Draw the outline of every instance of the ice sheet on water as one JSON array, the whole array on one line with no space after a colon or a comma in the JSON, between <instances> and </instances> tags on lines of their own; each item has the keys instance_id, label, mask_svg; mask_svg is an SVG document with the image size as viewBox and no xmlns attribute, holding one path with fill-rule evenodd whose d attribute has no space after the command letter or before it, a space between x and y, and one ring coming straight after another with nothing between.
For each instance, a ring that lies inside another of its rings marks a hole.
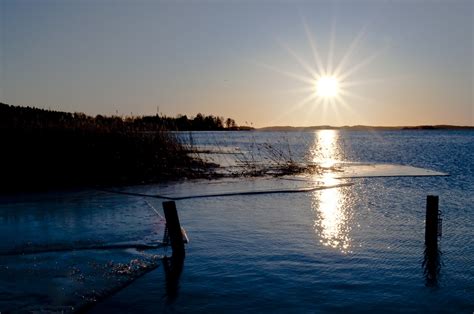
<instances>
[{"instance_id":1,"label":"ice sheet on water","mask_svg":"<svg viewBox=\"0 0 474 314\"><path fill-rule=\"evenodd\" d=\"M335 178L358 178L365 177L363 178L374 177L402 177L425 176L446 176L448 174L431 170L429 169L422 168L404 165L390 164L381 164L359 163L345 163L338 166L342 169L342 171L335 173Z\"/></svg>"},{"instance_id":2,"label":"ice sheet on water","mask_svg":"<svg viewBox=\"0 0 474 314\"><path fill-rule=\"evenodd\" d=\"M191 181L167 185L153 185L148 187L133 187L129 189L131 191L151 195L158 195L171 198L187 198L213 196L236 194L243 194L255 192L262 193L293 192L306 190L315 188L336 187L340 184L349 184L351 178L392 177L429 176L443 176L448 175L444 173L422 168L403 165L389 164L361 163L340 163L323 169L320 174L307 174L277 177L244 177L213 180ZM327 181L331 178L331 182Z\"/></svg>"},{"instance_id":3,"label":"ice sheet on water","mask_svg":"<svg viewBox=\"0 0 474 314\"><path fill-rule=\"evenodd\" d=\"M196 153L200 155L202 157L210 157L215 154L219 155L220 154L237 154L242 152L242 148L235 146L226 146L206 145L197 145L193 147Z\"/></svg>"},{"instance_id":4,"label":"ice sheet on water","mask_svg":"<svg viewBox=\"0 0 474 314\"><path fill-rule=\"evenodd\" d=\"M382 177L403 177L436 176L448 176L449 174L424 168L410 166L406 165L390 164L364 163L336 163L330 167L324 168L323 166L323 172L321 176L307 175L301 175L296 177L314 180L327 179L327 178L340 179Z\"/></svg>"},{"instance_id":5,"label":"ice sheet on water","mask_svg":"<svg viewBox=\"0 0 474 314\"><path fill-rule=\"evenodd\" d=\"M191 198L197 196L211 196L231 194L247 193L256 191L274 193L280 191L295 191L312 187L323 185L323 183L313 182L310 183L301 181L290 181L272 177L245 177L241 178L231 178L212 180L187 181L165 185L164 184L158 185L130 187L127 191L137 193L156 196L158 195L171 198Z\"/></svg>"}]
</instances>

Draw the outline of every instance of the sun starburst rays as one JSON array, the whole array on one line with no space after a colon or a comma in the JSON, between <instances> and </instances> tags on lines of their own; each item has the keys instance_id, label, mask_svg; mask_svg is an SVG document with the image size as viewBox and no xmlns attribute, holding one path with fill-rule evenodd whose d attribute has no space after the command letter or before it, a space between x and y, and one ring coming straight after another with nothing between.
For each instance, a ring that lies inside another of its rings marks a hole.
<instances>
[{"instance_id":1,"label":"sun starburst rays","mask_svg":"<svg viewBox=\"0 0 474 314\"><path fill-rule=\"evenodd\" d=\"M334 75L336 76L341 75L341 72L347 62L356 50L363 38L365 37L366 33L366 27L364 27L358 34L351 43L349 47L344 55L341 59L338 65L334 71Z\"/></svg>"},{"instance_id":2,"label":"sun starburst rays","mask_svg":"<svg viewBox=\"0 0 474 314\"><path fill-rule=\"evenodd\" d=\"M311 77L315 77L319 75L318 74L313 67L302 58L293 50L285 44L282 42L280 42L280 45L290 54Z\"/></svg>"},{"instance_id":3,"label":"sun starburst rays","mask_svg":"<svg viewBox=\"0 0 474 314\"><path fill-rule=\"evenodd\" d=\"M335 19L333 19L331 25L331 30L330 34L329 47L327 61L327 67L326 76L334 76L333 68L335 43L336 31L336 26Z\"/></svg>"},{"instance_id":4,"label":"sun starburst rays","mask_svg":"<svg viewBox=\"0 0 474 314\"><path fill-rule=\"evenodd\" d=\"M316 72L324 74L325 70L324 69L323 63L318 51L317 50L315 42L313 38L313 36L309 27L305 21L303 22L307 39L312 51L313 57L316 64Z\"/></svg>"},{"instance_id":5,"label":"sun starburst rays","mask_svg":"<svg viewBox=\"0 0 474 314\"><path fill-rule=\"evenodd\" d=\"M274 71L306 84L300 88L294 88L285 92L300 92L306 94L298 103L288 107L287 111L281 115L283 116L301 109L309 104L313 104L308 111L308 114L319 108L324 121L327 121L326 116L331 110L333 120L343 121L339 117L343 114L354 113L349 103L348 99L354 99L360 102L371 103L372 101L365 97L358 95L352 90L354 86L369 84L383 79L363 79L353 80L354 76L363 68L370 64L386 47L375 51L371 54L358 62L350 64L355 54L359 49L367 34L367 25L363 27L349 44L347 49L339 60L335 59L336 37L336 26L334 20L331 26L326 62L323 62L321 51L319 50L312 32L305 20L303 20L303 25L308 45L312 55L312 60L307 60L280 40L279 44L296 62L304 72L299 74L292 71L288 71L264 64L263 66ZM307 115L306 119L312 119Z\"/></svg>"}]
</instances>

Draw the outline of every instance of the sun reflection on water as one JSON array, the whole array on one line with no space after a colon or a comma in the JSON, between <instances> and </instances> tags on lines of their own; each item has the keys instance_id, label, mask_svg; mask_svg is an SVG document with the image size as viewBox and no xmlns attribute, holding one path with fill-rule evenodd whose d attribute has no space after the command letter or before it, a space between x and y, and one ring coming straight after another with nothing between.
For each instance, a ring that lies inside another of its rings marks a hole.
<instances>
[{"instance_id":1,"label":"sun reflection on water","mask_svg":"<svg viewBox=\"0 0 474 314\"><path fill-rule=\"evenodd\" d=\"M339 133L337 130L320 130L315 133L315 141L313 146L311 149L311 157L313 162L318 164L323 167L328 168L332 167L338 162L341 157L341 150L338 145Z\"/></svg>"},{"instance_id":2,"label":"sun reflection on water","mask_svg":"<svg viewBox=\"0 0 474 314\"><path fill-rule=\"evenodd\" d=\"M337 249L344 253L350 253L351 243L350 233L351 229L350 222L352 214L349 207L349 203L347 193L347 188L334 188L314 192L312 196L312 207L315 213L314 228L316 233L320 238L320 242L324 245ZM315 141L311 152L313 161L326 168L333 167L341 158L341 150L338 144L339 131L333 130L322 130L315 133ZM331 171L323 172L322 182L326 185L340 184L340 180L334 178L334 174Z\"/></svg>"}]
</instances>

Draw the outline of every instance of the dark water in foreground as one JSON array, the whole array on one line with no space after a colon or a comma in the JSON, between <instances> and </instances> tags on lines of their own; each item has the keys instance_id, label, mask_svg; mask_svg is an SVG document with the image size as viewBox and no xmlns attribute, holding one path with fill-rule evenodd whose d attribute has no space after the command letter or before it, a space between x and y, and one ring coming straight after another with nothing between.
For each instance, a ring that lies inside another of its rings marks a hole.
<instances>
[{"instance_id":1,"label":"dark water in foreground","mask_svg":"<svg viewBox=\"0 0 474 314\"><path fill-rule=\"evenodd\" d=\"M309 193L259 195L177 201L181 221L191 239L182 273L174 279L167 274L160 260L164 250L138 251L134 249L66 251L26 255L0 256L0 312L69 310L78 304L89 303L99 295L130 281L130 285L91 308L92 312L235 312L332 312L336 311L437 312L473 313L474 307L474 131L440 131L358 132L321 131L314 133L258 133L250 132L193 134L193 143L217 148L222 152L228 147L248 152L256 149L257 143L271 143L275 146L290 147L292 158L324 163L337 161L405 164L450 173L449 177L423 177L344 179L355 185ZM139 198L91 190L0 198L0 253L48 248L52 249L104 245L153 243L161 238L163 227L159 216ZM423 268L425 201L427 194L439 194L443 220L443 234L440 242L441 268L435 281L427 279ZM158 194L221 190L227 182L193 181L129 188L135 191ZM277 179L263 180L246 179L232 183L237 186L258 190L263 184L279 187L289 184ZM125 275L116 270L118 264L141 265L156 269L133 281L140 273L137 266ZM217 154L213 158L229 162L230 155ZM161 210L161 199L150 199L151 204Z\"/></svg>"}]
</instances>

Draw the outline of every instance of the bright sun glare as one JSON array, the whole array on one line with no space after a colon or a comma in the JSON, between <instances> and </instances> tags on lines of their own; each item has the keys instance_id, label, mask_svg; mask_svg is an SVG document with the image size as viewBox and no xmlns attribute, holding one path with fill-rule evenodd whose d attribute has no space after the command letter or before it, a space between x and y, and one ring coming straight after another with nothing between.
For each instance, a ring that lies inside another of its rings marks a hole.
<instances>
[{"instance_id":1,"label":"bright sun glare","mask_svg":"<svg viewBox=\"0 0 474 314\"><path fill-rule=\"evenodd\" d=\"M324 76L320 78L319 78L316 84L316 92L318 96L323 97L336 97L338 93L338 80L334 77L328 76Z\"/></svg>"},{"instance_id":2,"label":"bright sun glare","mask_svg":"<svg viewBox=\"0 0 474 314\"><path fill-rule=\"evenodd\" d=\"M356 52L360 47L362 40L366 35L366 30L364 27L352 41L338 62L334 62L334 45L335 37L333 29L330 35L330 39L328 52L326 60L322 58L308 24L303 20L303 22L309 46L312 52L313 60L306 60L294 51L284 43L280 43L283 47L297 62L305 72L304 74L289 71L265 64L260 64L265 67L276 72L305 83L305 86L289 90L289 92L301 92L306 94L300 101L289 107L288 111L283 114L286 115L290 112L303 109L307 110L306 104L312 103L307 114L308 121L312 120L312 113L317 107L322 119L326 119L328 109L332 111L331 119L339 120L340 110L344 110L354 114L358 114L351 109L349 100L354 99L365 102L371 102L371 100L356 94L351 90L351 86L355 86L370 83L372 80L353 79L358 71L362 68L370 64L386 47L381 47L363 59L351 64Z\"/></svg>"}]
</instances>

